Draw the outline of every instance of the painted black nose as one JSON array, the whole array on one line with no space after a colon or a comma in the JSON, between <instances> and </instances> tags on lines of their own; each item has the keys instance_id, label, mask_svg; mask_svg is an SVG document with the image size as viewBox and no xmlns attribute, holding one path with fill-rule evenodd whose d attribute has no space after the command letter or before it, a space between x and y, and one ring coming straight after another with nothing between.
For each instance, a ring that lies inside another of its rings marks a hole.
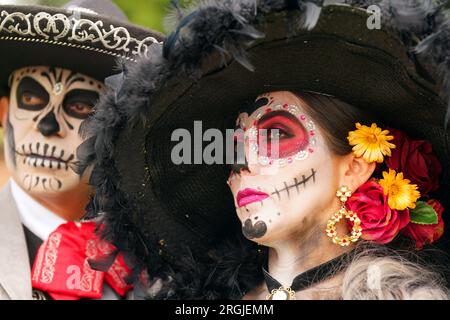
<instances>
[{"instance_id":1,"label":"painted black nose","mask_svg":"<svg viewBox=\"0 0 450 320\"><path fill-rule=\"evenodd\" d=\"M43 135L47 137L49 136L56 135L60 130L60 126L52 109L45 117L44 117L39 121L38 125L38 129L42 134Z\"/></svg>"}]
</instances>

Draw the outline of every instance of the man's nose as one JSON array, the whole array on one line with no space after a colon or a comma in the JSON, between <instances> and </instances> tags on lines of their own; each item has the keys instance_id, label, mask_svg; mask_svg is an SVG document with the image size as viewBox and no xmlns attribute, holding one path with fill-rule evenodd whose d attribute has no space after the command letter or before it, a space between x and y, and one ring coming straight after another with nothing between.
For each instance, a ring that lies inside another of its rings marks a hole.
<instances>
[{"instance_id":1,"label":"man's nose","mask_svg":"<svg viewBox=\"0 0 450 320\"><path fill-rule=\"evenodd\" d=\"M37 130L43 135L47 137L53 136L57 136L64 137L64 134L53 110L51 110L38 122L37 126Z\"/></svg>"}]
</instances>

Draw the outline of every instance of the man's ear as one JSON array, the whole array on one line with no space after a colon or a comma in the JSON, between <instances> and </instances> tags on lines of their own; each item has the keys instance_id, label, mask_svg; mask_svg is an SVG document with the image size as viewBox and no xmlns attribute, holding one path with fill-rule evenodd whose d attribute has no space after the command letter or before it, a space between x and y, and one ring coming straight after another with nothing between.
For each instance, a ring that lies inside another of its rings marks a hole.
<instances>
[{"instance_id":1,"label":"man's ear","mask_svg":"<svg viewBox=\"0 0 450 320\"><path fill-rule=\"evenodd\" d=\"M6 122L8 113L9 103L9 98L4 96L2 97L0 97L0 126L2 126L3 127Z\"/></svg>"},{"instance_id":2,"label":"man's ear","mask_svg":"<svg viewBox=\"0 0 450 320\"><path fill-rule=\"evenodd\" d=\"M374 172L376 168L376 162L370 163L366 162L362 157L355 157L353 153L344 157L343 166L344 175L343 176L341 185L345 185L353 191L357 189L363 184L368 181Z\"/></svg>"}]
</instances>

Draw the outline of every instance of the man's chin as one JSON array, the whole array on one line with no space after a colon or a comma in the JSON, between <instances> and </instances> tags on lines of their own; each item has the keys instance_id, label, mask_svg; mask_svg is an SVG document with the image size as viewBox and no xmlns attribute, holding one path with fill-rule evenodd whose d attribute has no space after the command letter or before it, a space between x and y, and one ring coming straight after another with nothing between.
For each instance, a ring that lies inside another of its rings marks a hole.
<instances>
[{"instance_id":1,"label":"man's chin","mask_svg":"<svg viewBox=\"0 0 450 320\"><path fill-rule=\"evenodd\" d=\"M14 178L16 182L23 190L32 195L39 196L57 196L60 194L70 192L70 190L74 190L80 187L80 181L79 177L74 174L71 175L74 177L67 177L61 176L54 174L49 174L49 172L43 172L38 171L34 172L23 172L18 179Z\"/></svg>"}]
</instances>

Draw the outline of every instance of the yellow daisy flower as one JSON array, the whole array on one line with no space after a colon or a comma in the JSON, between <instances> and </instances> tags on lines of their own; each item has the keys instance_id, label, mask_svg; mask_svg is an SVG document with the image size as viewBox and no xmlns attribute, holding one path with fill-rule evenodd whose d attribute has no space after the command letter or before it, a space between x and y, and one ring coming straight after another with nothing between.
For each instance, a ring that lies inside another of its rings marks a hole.
<instances>
[{"instance_id":1,"label":"yellow daisy flower","mask_svg":"<svg viewBox=\"0 0 450 320\"><path fill-rule=\"evenodd\" d=\"M404 178L402 173L397 174L395 170L390 169L389 172L383 172L383 179L379 180L379 183L383 189L384 193L388 198L388 204L391 209L400 210L405 210L406 208L415 209L417 200L420 198L420 193L417 189L418 187L414 184L410 184L410 180Z\"/></svg>"},{"instance_id":2,"label":"yellow daisy flower","mask_svg":"<svg viewBox=\"0 0 450 320\"><path fill-rule=\"evenodd\" d=\"M383 130L374 123L370 127L356 123L357 130L349 132L349 134L347 138L351 146L354 146L352 150L356 157L363 157L364 160L370 163L375 162L382 163L384 159L384 156L391 156L391 149L395 148L394 144L387 142L394 139L394 137L390 135L388 130Z\"/></svg>"}]
</instances>

